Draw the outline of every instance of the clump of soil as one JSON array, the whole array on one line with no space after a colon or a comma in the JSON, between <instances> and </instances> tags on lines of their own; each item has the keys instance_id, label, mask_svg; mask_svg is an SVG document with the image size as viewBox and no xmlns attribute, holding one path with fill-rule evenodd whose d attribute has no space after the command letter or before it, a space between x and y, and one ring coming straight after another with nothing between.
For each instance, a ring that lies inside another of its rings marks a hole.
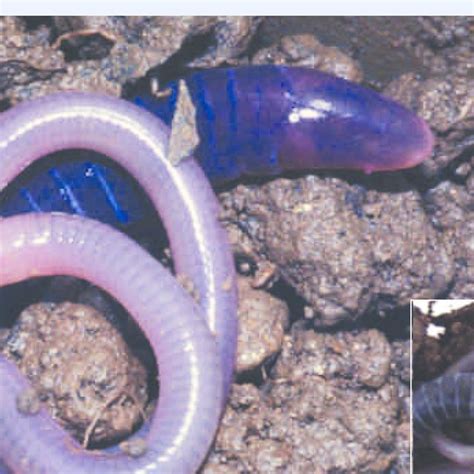
<instances>
[{"instance_id":1,"label":"clump of soil","mask_svg":"<svg viewBox=\"0 0 474 474\"><path fill-rule=\"evenodd\" d=\"M4 341L2 353L17 364L20 369L30 381L38 394L39 399L45 403L54 419L67 429L80 442L87 445L118 439L128 435L143 419L148 399L146 370L128 348L119 332L94 309L89 306L65 302L60 304L50 303L37 303L25 309Z\"/></svg>"}]
</instances>

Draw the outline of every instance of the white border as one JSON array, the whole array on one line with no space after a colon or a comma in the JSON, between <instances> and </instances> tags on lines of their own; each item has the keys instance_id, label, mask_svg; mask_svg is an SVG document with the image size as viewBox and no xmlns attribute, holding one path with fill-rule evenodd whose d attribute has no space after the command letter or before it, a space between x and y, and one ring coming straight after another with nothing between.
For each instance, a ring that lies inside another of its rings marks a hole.
<instances>
[{"instance_id":1,"label":"white border","mask_svg":"<svg viewBox=\"0 0 474 474\"><path fill-rule=\"evenodd\" d=\"M317 0L236 0L232 1L214 0L0 0L0 15L161 15L171 15L175 16L188 15L287 15L295 16L302 15L344 15L355 16L376 15L380 16L389 15L474 15L474 2L470 0L403 0L391 1L369 0L333 0L329 1Z\"/></svg>"},{"instance_id":2,"label":"white border","mask_svg":"<svg viewBox=\"0 0 474 474\"><path fill-rule=\"evenodd\" d=\"M437 317L446 314L450 312L472 304L474 303L474 299L419 299L415 300L412 300L413 304L425 314L428 314L429 310L430 304L434 302L430 315L433 317Z\"/></svg>"}]
</instances>

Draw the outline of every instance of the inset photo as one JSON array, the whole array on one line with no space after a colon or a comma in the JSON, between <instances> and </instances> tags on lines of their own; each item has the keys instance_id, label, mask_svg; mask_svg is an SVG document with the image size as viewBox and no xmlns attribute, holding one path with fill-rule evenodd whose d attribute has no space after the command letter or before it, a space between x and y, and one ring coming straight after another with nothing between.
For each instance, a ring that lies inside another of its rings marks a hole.
<instances>
[{"instance_id":1,"label":"inset photo","mask_svg":"<svg viewBox=\"0 0 474 474\"><path fill-rule=\"evenodd\" d=\"M474 473L474 300L462 299L440 300L412 300L411 308L412 322L412 415L413 437L413 474L458 473Z\"/></svg>"}]
</instances>

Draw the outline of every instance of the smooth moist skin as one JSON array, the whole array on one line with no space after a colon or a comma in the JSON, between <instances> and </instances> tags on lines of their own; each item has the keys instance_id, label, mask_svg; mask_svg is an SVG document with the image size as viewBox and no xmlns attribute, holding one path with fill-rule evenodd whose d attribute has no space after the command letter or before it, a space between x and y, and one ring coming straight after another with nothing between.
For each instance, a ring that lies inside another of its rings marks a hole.
<instances>
[{"instance_id":1,"label":"smooth moist skin","mask_svg":"<svg viewBox=\"0 0 474 474\"><path fill-rule=\"evenodd\" d=\"M450 421L474 419L474 352L471 352L448 369L445 374L430 382L423 384L415 393L413 399L413 422L415 439L426 440L441 454L451 460L454 464L452 472L462 472L453 469L465 469L465 472L472 472L474 468L474 446L464 444L449 437L442 432L443 425ZM423 472L451 472L451 470L439 471L440 467L435 466Z\"/></svg>"},{"instance_id":2,"label":"smooth moist skin","mask_svg":"<svg viewBox=\"0 0 474 474\"><path fill-rule=\"evenodd\" d=\"M172 321L180 329L174 337L173 355L162 353L154 346L159 364L160 380L164 373L168 374L169 391L167 397L160 391L161 415L156 414L150 434L150 456L134 460L125 457L122 465L75 447L59 428L55 431L45 415L22 418L15 408L15 394L24 387L7 362L2 360L0 416L1 420L0 455L17 472L64 472L64 465L79 472L134 472L137 465L138 472L194 472L202 461L215 431L217 417L223 406L222 390L225 395L231 383L237 334L235 276L232 256L224 234L217 221L217 201L202 171L192 159L175 166L166 160L167 128L152 115L124 101L96 95L70 92L53 95L20 105L0 115L0 190L32 162L54 151L70 148L92 149L108 156L122 165L141 185L156 206L169 235L176 272L192 283L199 298L199 308L210 334L200 339L203 331L195 330L190 304L173 309L173 305L183 296L190 299L184 290L167 293L153 307L154 319L142 325L151 342L154 335L167 336L160 328L158 312L174 309L161 317ZM73 230L68 229L68 219L46 217L47 223L27 214L21 221L19 217L2 219L0 237L2 285L41 274L74 274L108 289L141 323L133 302L142 294L160 293L161 281L158 277L158 263L135 252L136 258L126 258L128 247L99 263L108 247L116 245L102 228L102 238L97 237L85 220L74 220ZM222 373L213 369L205 381L201 377L213 363L210 355L201 360L194 348L200 345L213 351L214 337L217 342ZM118 290L110 286L110 280L120 280L128 267L133 276ZM175 364L174 352L181 352L191 360L185 365ZM72 271L66 264L69 251L77 260L69 263L81 269ZM44 437L42 431L52 433L47 443L35 449ZM177 421L172 421L170 430L158 420L164 416L169 423L178 414ZM140 273L146 267L150 267L150 278L142 280ZM58 243L64 245L71 241L66 251L55 252ZM212 404L213 418L207 414L203 404ZM87 248L94 256L93 260L80 253ZM155 437L158 422L164 431L162 435ZM189 380L192 362L195 374ZM43 239L48 249L40 249ZM23 428L16 430L20 420ZM101 245L102 239L110 244Z\"/></svg>"},{"instance_id":3,"label":"smooth moist skin","mask_svg":"<svg viewBox=\"0 0 474 474\"><path fill-rule=\"evenodd\" d=\"M289 170L306 171L317 169L357 169L367 172L397 170L417 165L432 153L433 135L425 122L403 106L371 90L346 80L309 68L268 65L210 69L192 73L185 78L195 109L200 142L194 154L211 181L218 184L234 180L244 175L265 176L277 175ZM170 95L164 93L157 97L145 92L137 95L134 99L137 104L153 112L167 123L171 123L177 100L178 84L173 82L163 86L163 92L169 88Z\"/></svg>"},{"instance_id":4,"label":"smooth moist skin","mask_svg":"<svg viewBox=\"0 0 474 474\"><path fill-rule=\"evenodd\" d=\"M147 336L158 360L160 389L158 404L146 436L146 453L135 458L125 454L110 454L86 451L53 421L44 408L38 414L23 414L18 409L18 400L28 387L28 383L12 362L0 357L0 457L14 472L59 474L110 473L191 473L197 470L209 449L219 420L223 399L222 371L216 342L209 330L199 309L171 274L128 237L106 225L83 217L58 214L42 214L38 213L5 218L0 221L0 285L18 282L28 277L64 274L86 279L107 291L126 307Z\"/></svg>"},{"instance_id":5,"label":"smooth moist skin","mask_svg":"<svg viewBox=\"0 0 474 474\"><path fill-rule=\"evenodd\" d=\"M221 353L226 388L230 385L234 359L237 327L235 278L233 261L226 237L217 220L218 204L215 196L199 166L192 160L186 160L176 166L168 162L166 155L167 128L151 114L127 102L100 95L70 92L57 94L19 105L0 115L0 191L25 168L36 160L55 151L72 148L90 149L102 153L117 162L136 179L154 204L165 226L170 242L176 273L193 284L210 329L216 336Z\"/></svg>"},{"instance_id":6,"label":"smooth moist skin","mask_svg":"<svg viewBox=\"0 0 474 474\"><path fill-rule=\"evenodd\" d=\"M185 82L195 108L199 142L194 155L212 184L224 184L246 175L275 176L287 170L308 171L320 168L340 168L359 169L367 172L399 169L414 166L431 154L434 138L425 122L403 106L371 90L313 69L268 65L204 70L186 75ZM134 187L131 179L112 163L97 162L94 156L83 155L70 160L59 159L46 161L43 166L32 167L9 191L0 203L0 215L7 216L23 212L56 210L84 215L125 229L136 221L146 219L148 209ZM178 100L178 82L174 81L164 85L160 95L151 95L149 91L142 90L131 98L135 103L152 112L167 124L171 124Z\"/></svg>"},{"instance_id":7,"label":"smooth moist skin","mask_svg":"<svg viewBox=\"0 0 474 474\"><path fill-rule=\"evenodd\" d=\"M81 215L107 223L126 232L131 231L135 228L146 228L156 217L154 209L133 178L114 162L88 150L75 150L67 153L61 152L40 161L29 167L7 187L0 197L0 216L6 217L26 212L63 212Z\"/></svg>"},{"instance_id":8,"label":"smooth moist skin","mask_svg":"<svg viewBox=\"0 0 474 474\"><path fill-rule=\"evenodd\" d=\"M169 237L177 276L192 284L198 305L160 265L128 239L104 225L80 216L28 214L0 219L0 285L40 275L69 274L84 278L108 291L136 318L155 350L160 372L160 400L148 434L146 453L138 458L83 451L43 411L31 417L18 413L16 399L27 386L12 364L0 358L0 456L15 472L70 473L148 472L193 473L199 468L212 441L223 404L231 384L237 338L236 297L234 266L229 246L217 220L218 204L204 173L215 183L227 182L244 175L275 175L286 170L312 170L320 168L350 168L367 172L400 169L416 165L431 154L433 138L426 124L413 113L365 88L310 69L264 66L225 69L196 73L186 79L197 113L197 126L201 141L196 151L199 164L188 158L175 165L166 160L167 127L150 113L124 101L92 94L62 93L22 104L0 115L0 192L31 163L50 153L71 148L90 149L108 156L130 173L148 195L162 218ZM67 196L72 213L89 215L57 171L53 176ZM173 93L162 103L151 97L149 103L154 112L166 121L175 100ZM96 182L106 196L105 205L114 206L107 177ZM43 210L25 193L31 211Z\"/></svg>"}]
</instances>

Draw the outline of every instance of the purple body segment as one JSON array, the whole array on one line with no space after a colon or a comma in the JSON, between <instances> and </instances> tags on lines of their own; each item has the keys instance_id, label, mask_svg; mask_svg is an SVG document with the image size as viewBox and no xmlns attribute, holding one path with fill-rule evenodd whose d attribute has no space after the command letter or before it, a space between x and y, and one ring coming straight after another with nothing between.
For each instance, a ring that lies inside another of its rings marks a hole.
<instances>
[{"instance_id":1,"label":"purple body segment","mask_svg":"<svg viewBox=\"0 0 474 474\"><path fill-rule=\"evenodd\" d=\"M0 216L4 217L29 212L63 212L76 214L99 220L125 230L136 223L140 223L154 215L152 207L132 178L122 169L110 162L100 161L89 151L77 152L71 156L66 156L62 153L31 166L0 195Z\"/></svg>"},{"instance_id":2,"label":"purple body segment","mask_svg":"<svg viewBox=\"0 0 474 474\"><path fill-rule=\"evenodd\" d=\"M277 175L287 170L337 169L341 168L362 170L366 172L394 170L415 166L432 154L433 137L426 123L412 112L395 102L359 85L312 69L270 65L233 68L213 69L193 73L185 78L196 110L200 143L194 154L213 183L220 183L236 179L243 175ZM153 112L169 124L176 104L177 84L173 82L165 86L170 88L172 94L160 99L144 94L135 97L135 102Z\"/></svg>"},{"instance_id":3,"label":"purple body segment","mask_svg":"<svg viewBox=\"0 0 474 474\"><path fill-rule=\"evenodd\" d=\"M277 66L253 66L237 68L215 69L190 74L186 79L196 110L200 143L196 150L196 156L209 179L217 185L247 175L276 175L287 170L310 170L318 168L352 168L367 171L397 169L415 165L431 153L432 137L425 123L408 110L370 90L315 70ZM0 215L5 216L34 211L65 211L98 219L124 229L149 218L153 213L132 179L113 163L101 163L84 154L68 161L62 157L46 161L28 169L0 199ZM133 99L136 103L152 111L167 124L171 123L177 100L177 82L168 83L171 93L167 98L157 99L144 92Z\"/></svg>"}]
</instances>

